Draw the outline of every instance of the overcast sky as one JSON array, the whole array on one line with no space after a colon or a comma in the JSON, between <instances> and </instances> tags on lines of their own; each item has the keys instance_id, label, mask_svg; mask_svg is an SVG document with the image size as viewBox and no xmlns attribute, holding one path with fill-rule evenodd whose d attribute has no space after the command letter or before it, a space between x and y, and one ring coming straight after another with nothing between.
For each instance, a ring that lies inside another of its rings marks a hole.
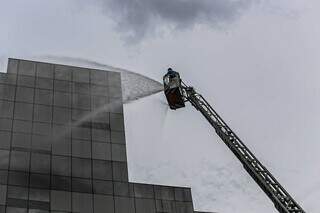
<instances>
[{"instance_id":1,"label":"overcast sky","mask_svg":"<svg viewBox=\"0 0 320 213\"><path fill-rule=\"evenodd\" d=\"M5 70L7 57L33 58L44 58L49 55L82 58L132 70L160 81L168 65L181 73L184 80L197 88L229 124L248 146L304 208L307 212L316 213L319 208L320 188L319 144L320 138L320 71L320 36L319 15L320 3L316 0L303 1L299 0L186 0L57 0L53 1L37 0L20 1L16 0L0 0L0 69ZM130 177L131 181L175 185L192 186L196 209L231 213L238 212L257 213L276 212L272 204L246 173L201 115L190 106L175 112L168 110L162 93L125 106L125 115Z\"/></svg>"}]
</instances>

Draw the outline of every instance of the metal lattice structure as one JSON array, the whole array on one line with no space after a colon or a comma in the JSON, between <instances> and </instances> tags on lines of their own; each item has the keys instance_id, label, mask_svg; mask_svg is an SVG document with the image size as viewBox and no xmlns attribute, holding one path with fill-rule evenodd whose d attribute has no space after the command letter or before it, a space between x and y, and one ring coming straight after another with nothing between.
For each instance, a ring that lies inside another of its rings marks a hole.
<instances>
[{"instance_id":1,"label":"metal lattice structure","mask_svg":"<svg viewBox=\"0 0 320 213\"><path fill-rule=\"evenodd\" d=\"M246 170L255 181L260 187L264 191L274 204L276 209L281 213L305 213L305 212L275 178L263 165L253 154L245 145L241 140L231 129L223 120L218 114L210 105L201 94L198 93L191 87L186 86L182 81L180 88L185 101L189 101L195 108L203 114L203 115L213 127L218 135L240 161L243 165Z\"/></svg>"}]
</instances>

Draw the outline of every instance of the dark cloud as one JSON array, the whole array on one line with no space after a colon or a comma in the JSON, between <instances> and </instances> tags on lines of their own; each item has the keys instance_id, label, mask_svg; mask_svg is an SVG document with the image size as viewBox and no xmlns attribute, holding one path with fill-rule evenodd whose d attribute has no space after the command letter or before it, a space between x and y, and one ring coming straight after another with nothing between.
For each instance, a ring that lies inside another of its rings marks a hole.
<instances>
[{"instance_id":1,"label":"dark cloud","mask_svg":"<svg viewBox=\"0 0 320 213\"><path fill-rule=\"evenodd\" d=\"M216 26L233 21L245 9L251 5L252 0L104 0L103 4L105 11L117 24L117 29L122 32L127 38L139 40L150 34L157 32L164 27L175 30L188 29L192 28L198 24L205 24L213 27Z\"/></svg>"}]
</instances>

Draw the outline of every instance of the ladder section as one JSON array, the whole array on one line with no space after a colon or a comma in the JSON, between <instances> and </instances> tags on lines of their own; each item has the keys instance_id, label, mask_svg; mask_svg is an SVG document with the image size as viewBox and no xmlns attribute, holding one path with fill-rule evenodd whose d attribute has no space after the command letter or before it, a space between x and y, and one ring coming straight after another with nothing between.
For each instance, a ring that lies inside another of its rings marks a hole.
<instances>
[{"instance_id":1,"label":"ladder section","mask_svg":"<svg viewBox=\"0 0 320 213\"><path fill-rule=\"evenodd\" d=\"M255 181L260 187L268 196L272 200L277 210L281 213L306 213L296 202L265 167L259 161L245 145L240 139L228 126L210 105L206 100L191 87L184 87L184 94L186 101L189 101L196 109L200 111L203 115L214 128L216 132L223 141L241 162L246 170Z\"/></svg>"}]
</instances>

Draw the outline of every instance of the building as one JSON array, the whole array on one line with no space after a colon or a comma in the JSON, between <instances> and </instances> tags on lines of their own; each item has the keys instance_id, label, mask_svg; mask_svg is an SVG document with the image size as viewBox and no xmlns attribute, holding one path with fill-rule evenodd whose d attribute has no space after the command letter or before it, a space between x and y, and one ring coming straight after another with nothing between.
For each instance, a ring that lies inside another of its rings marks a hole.
<instances>
[{"instance_id":1,"label":"building","mask_svg":"<svg viewBox=\"0 0 320 213\"><path fill-rule=\"evenodd\" d=\"M175 187L146 184L132 183L128 182L128 175L124 126L121 87L121 78L120 73L15 59L9 59L7 73L1 73L0 78L0 213L68 213L72 212L97 213L194 213L190 188Z\"/></svg>"}]
</instances>

